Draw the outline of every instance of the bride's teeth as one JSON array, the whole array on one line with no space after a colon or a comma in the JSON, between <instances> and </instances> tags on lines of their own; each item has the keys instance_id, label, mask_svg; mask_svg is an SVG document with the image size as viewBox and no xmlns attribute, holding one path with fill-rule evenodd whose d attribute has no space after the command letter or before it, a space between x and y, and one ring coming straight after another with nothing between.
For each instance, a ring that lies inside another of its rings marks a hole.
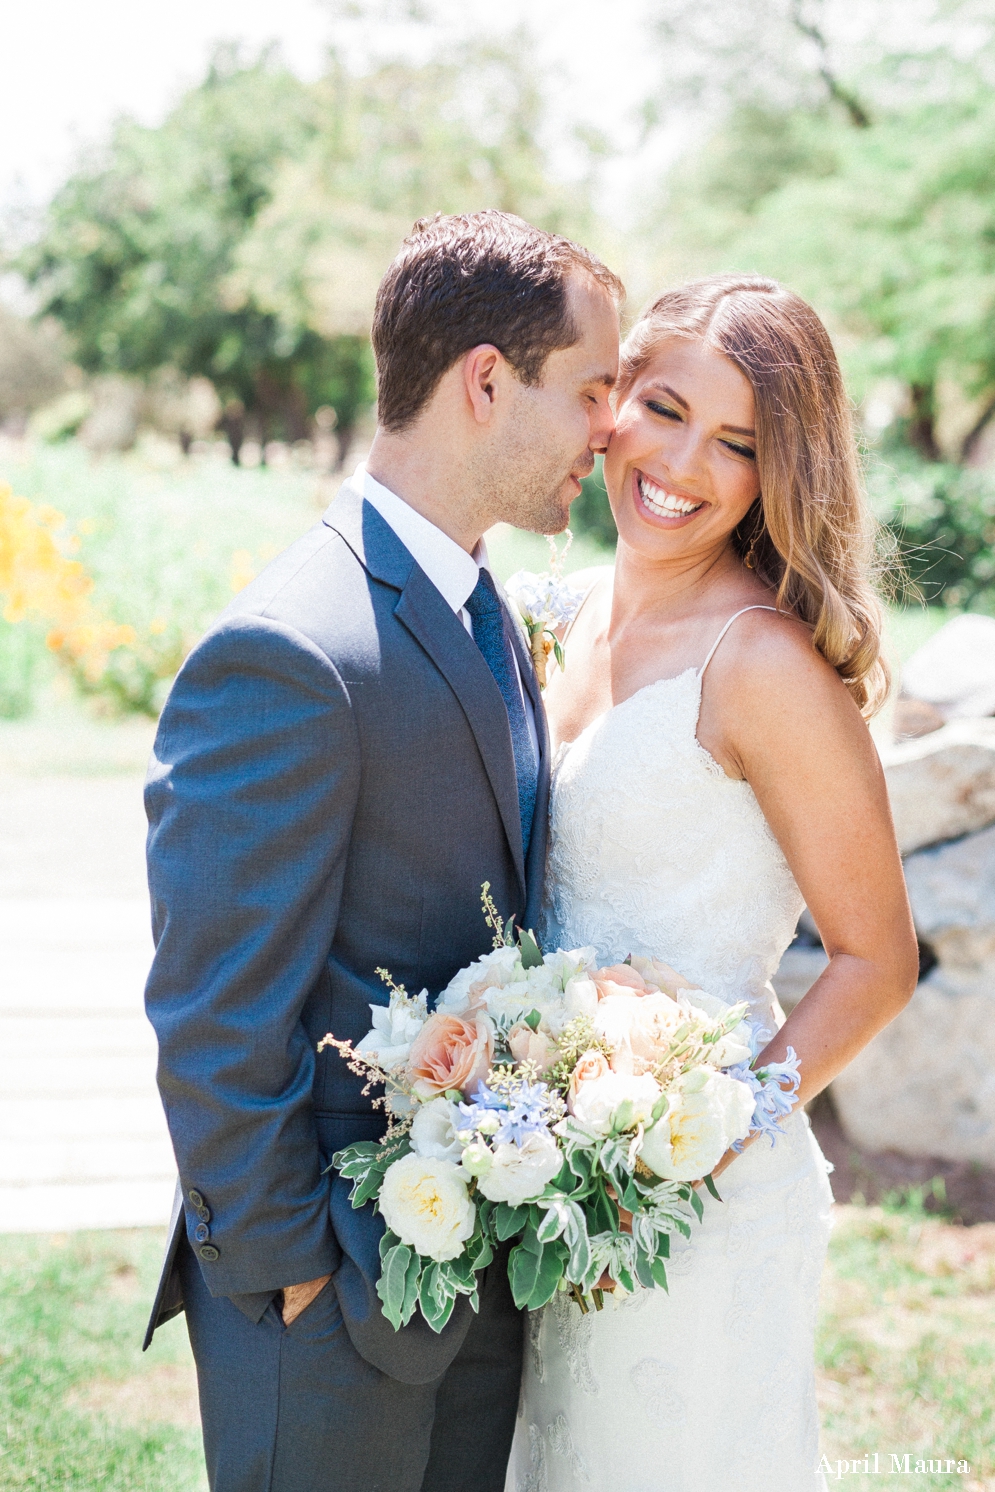
<instances>
[{"instance_id":1,"label":"bride's teeth","mask_svg":"<svg viewBox=\"0 0 995 1492\"><path fill-rule=\"evenodd\" d=\"M640 495L648 508L662 516L675 514L686 515L698 510L701 505L678 497L661 489L644 478L639 478Z\"/></svg>"}]
</instances>

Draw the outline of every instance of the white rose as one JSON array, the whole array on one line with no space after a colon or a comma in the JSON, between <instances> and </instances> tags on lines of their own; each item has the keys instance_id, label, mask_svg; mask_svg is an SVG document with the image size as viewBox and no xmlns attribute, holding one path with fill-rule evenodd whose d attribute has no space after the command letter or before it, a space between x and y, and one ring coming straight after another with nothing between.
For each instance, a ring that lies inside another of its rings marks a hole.
<instances>
[{"instance_id":1,"label":"white rose","mask_svg":"<svg viewBox=\"0 0 995 1492\"><path fill-rule=\"evenodd\" d=\"M499 987L511 981L519 964L518 948L505 946L464 968L457 973L442 992L435 1006L445 1014L463 1014L469 1003L470 986L486 979Z\"/></svg>"},{"instance_id":2,"label":"white rose","mask_svg":"<svg viewBox=\"0 0 995 1492\"><path fill-rule=\"evenodd\" d=\"M685 1076L671 1093L668 1111L645 1133L638 1157L658 1176L672 1180L697 1180L708 1174L733 1142L746 1137L751 1126L755 1102L754 1096L746 1084L705 1067L699 1067Z\"/></svg>"},{"instance_id":3,"label":"white rose","mask_svg":"<svg viewBox=\"0 0 995 1492\"><path fill-rule=\"evenodd\" d=\"M716 1067L727 1067L752 1058L754 1054L752 1044L752 1033L748 1021L742 1020L715 1044L710 1060ZM681 993L680 1004L691 1013L705 1016L710 1024L722 1018L732 1008L728 1002L700 990L695 989Z\"/></svg>"},{"instance_id":4,"label":"white rose","mask_svg":"<svg viewBox=\"0 0 995 1492\"><path fill-rule=\"evenodd\" d=\"M370 1005L373 1022L372 1028L355 1047L357 1053L374 1057L385 1070L391 1071L406 1062L412 1043L427 1019L427 992L423 991L415 1000L392 993L388 1006Z\"/></svg>"},{"instance_id":5,"label":"white rose","mask_svg":"<svg viewBox=\"0 0 995 1492\"><path fill-rule=\"evenodd\" d=\"M468 1183L460 1169L450 1161L427 1159L410 1153L387 1168L379 1197L380 1210L389 1229L420 1254L437 1261L456 1258L474 1231L476 1220L476 1209L468 1194Z\"/></svg>"},{"instance_id":6,"label":"white rose","mask_svg":"<svg viewBox=\"0 0 995 1492\"><path fill-rule=\"evenodd\" d=\"M456 1125L463 1122L458 1106L440 1095L417 1108L410 1132L411 1145L419 1157L459 1162L463 1147L461 1142L456 1138Z\"/></svg>"},{"instance_id":7,"label":"white rose","mask_svg":"<svg viewBox=\"0 0 995 1492\"><path fill-rule=\"evenodd\" d=\"M544 955L544 964L553 971L560 986L564 987L575 977L585 978L587 970L595 964L597 957L597 950L591 946L573 950L560 950Z\"/></svg>"},{"instance_id":8,"label":"white rose","mask_svg":"<svg viewBox=\"0 0 995 1492\"><path fill-rule=\"evenodd\" d=\"M570 1101L570 1111L584 1125L599 1135L607 1135L612 1128L617 1116L625 1119L625 1128L648 1123L654 1106L662 1091L655 1079L647 1074L639 1076L610 1072L581 1084ZM623 1114L618 1115L622 1104L628 1105Z\"/></svg>"},{"instance_id":9,"label":"white rose","mask_svg":"<svg viewBox=\"0 0 995 1492\"><path fill-rule=\"evenodd\" d=\"M583 973L568 980L564 990L564 1013L568 1022L582 1016L594 1019L598 1006L598 995L597 988L593 981Z\"/></svg>"},{"instance_id":10,"label":"white rose","mask_svg":"<svg viewBox=\"0 0 995 1492\"><path fill-rule=\"evenodd\" d=\"M493 1163L479 1176L478 1185L483 1195L495 1202L505 1201L514 1207L536 1198L559 1171L562 1163L560 1152L550 1134L533 1133L528 1135L521 1146L510 1143L502 1143L493 1151Z\"/></svg>"},{"instance_id":11,"label":"white rose","mask_svg":"<svg viewBox=\"0 0 995 1492\"><path fill-rule=\"evenodd\" d=\"M616 1072L631 1073L635 1070L634 1057L650 1065L662 1058L671 1045L673 1033L686 1016L677 1004L665 994L655 992L644 995L624 993L610 995L600 1000L593 1017L594 1027L607 1041L613 1050L611 1065Z\"/></svg>"}]
</instances>

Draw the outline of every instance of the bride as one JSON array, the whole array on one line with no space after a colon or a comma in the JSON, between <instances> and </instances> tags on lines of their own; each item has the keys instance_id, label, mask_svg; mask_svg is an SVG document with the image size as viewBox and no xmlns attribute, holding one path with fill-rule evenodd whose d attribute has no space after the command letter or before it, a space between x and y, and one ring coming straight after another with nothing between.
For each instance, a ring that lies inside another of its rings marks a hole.
<instances>
[{"instance_id":1,"label":"bride","mask_svg":"<svg viewBox=\"0 0 995 1492\"><path fill-rule=\"evenodd\" d=\"M623 349L616 427L604 466L619 538L615 571L594 572L569 638L567 668L552 679L546 703L559 751L552 797L546 946L595 945L605 965L633 953L658 955L700 987L731 1002L746 999L763 1030L763 1060L782 1060L793 1045L801 1062L800 1103L813 1098L908 1001L917 979L916 946L881 768L865 723L887 690L878 608L868 583L869 533L846 394L828 335L810 306L772 281L716 276L664 294L636 326ZM831 1198L825 1163L802 1111L795 1109L773 1149L763 1140L719 1163L721 1204L705 1196L704 1222L674 1247L667 1292L641 1291L584 1317L566 1295L531 1317L520 1415L508 1478L508 1492L809 1492L821 1486L812 1355L817 1292L826 1249ZM807 903L830 957L824 973L786 1021L769 983Z\"/></svg>"}]
</instances>

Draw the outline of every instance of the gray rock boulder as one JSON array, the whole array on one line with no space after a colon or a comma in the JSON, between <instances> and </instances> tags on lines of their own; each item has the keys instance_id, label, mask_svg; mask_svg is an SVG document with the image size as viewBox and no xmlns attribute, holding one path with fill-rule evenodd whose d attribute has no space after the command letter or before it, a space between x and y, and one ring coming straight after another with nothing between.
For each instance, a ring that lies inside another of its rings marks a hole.
<instances>
[{"instance_id":1,"label":"gray rock boulder","mask_svg":"<svg viewBox=\"0 0 995 1492\"><path fill-rule=\"evenodd\" d=\"M963 839L915 853L906 860L906 876L917 931L934 949L939 963L918 987L909 1005L832 1083L832 1093L844 1128L854 1142L872 1151L890 1149L911 1155L931 1155L995 1166L995 826Z\"/></svg>"},{"instance_id":2,"label":"gray rock boulder","mask_svg":"<svg viewBox=\"0 0 995 1492\"><path fill-rule=\"evenodd\" d=\"M995 713L995 619L983 615L965 614L954 618L944 626L903 665L901 679L902 695L931 705L944 720L986 716Z\"/></svg>"},{"instance_id":3,"label":"gray rock boulder","mask_svg":"<svg viewBox=\"0 0 995 1492\"><path fill-rule=\"evenodd\" d=\"M995 719L957 720L922 738L880 748L901 853L906 856L929 845L971 834L995 823Z\"/></svg>"}]
</instances>

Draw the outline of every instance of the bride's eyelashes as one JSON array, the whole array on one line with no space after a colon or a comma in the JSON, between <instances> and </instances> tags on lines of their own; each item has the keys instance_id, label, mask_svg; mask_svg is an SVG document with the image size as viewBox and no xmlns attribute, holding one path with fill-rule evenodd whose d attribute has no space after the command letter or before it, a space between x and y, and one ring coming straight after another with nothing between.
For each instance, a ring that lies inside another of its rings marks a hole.
<instances>
[{"instance_id":1,"label":"bride's eyelashes","mask_svg":"<svg viewBox=\"0 0 995 1492\"><path fill-rule=\"evenodd\" d=\"M678 422L682 422L682 416L679 411L666 405L661 404L657 401L653 400L644 401L645 407L655 414Z\"/></svg>"},{"instance_id":2,"label":"bride's eyelashes","mask_svg":"<svg viewBox=\"0 0 995 1492\"><path fill-rule=\"evenodd\" d=\"M756 460L756 452L751 448L739 445L733 442L723 440L720 442L736 455L748 460L752 462Z\"/></svg>"},{"instance_id":3,"label":"bride's eyelashes","mask_svg":"<svg viewBox=\"0 0 995 1492\"><path fill-rule=\"evenodd\" d=\"M683 423L684 418L680 411L673 407L652 399L643 400L644 407L656 415L674 422ZM754 449L729 440L720 439L720 443L735 455L751 462L756 461L756 454Z\"/></svg>"}]
</instances>

